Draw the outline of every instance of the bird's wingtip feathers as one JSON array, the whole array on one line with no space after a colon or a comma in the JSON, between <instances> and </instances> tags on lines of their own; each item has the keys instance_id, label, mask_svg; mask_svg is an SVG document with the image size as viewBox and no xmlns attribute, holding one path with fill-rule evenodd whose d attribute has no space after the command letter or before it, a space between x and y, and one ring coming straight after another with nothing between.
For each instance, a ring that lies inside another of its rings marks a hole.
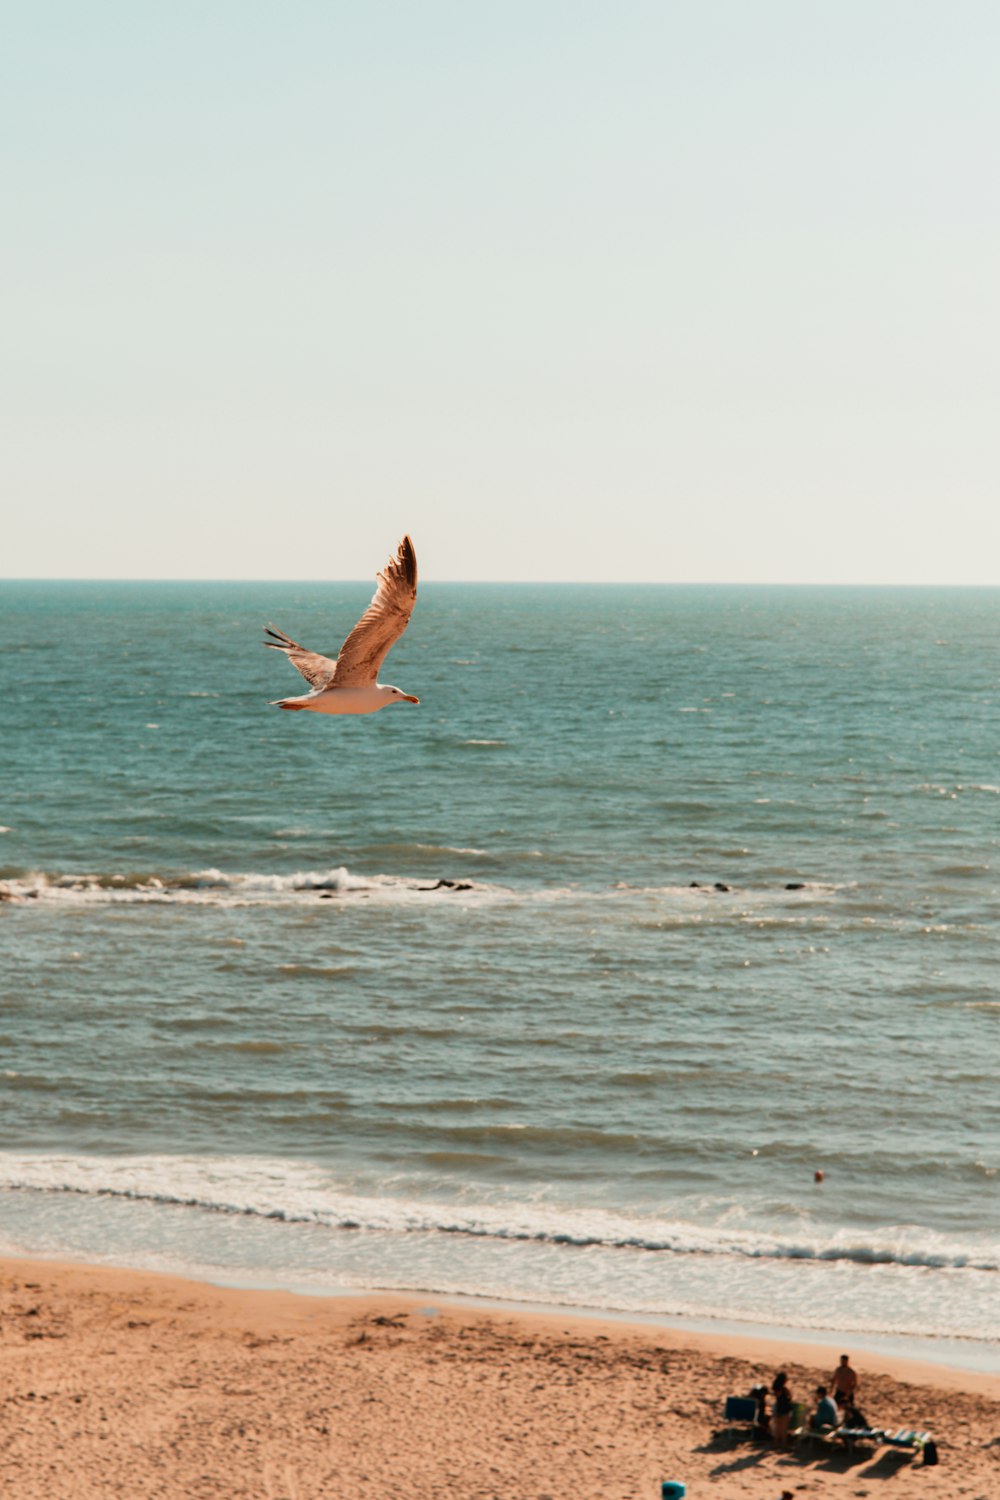
<instances>
[{"instance_id":1,"label":"bird's wingtip feathers","mask_svg":"<svg viewBox=\"0 0 1000 1500\"><path fill-rule=\"evenodd\" d=\"M407 532L402 539L397 550L397 561L402 565L407 583L411 587L415 589L417 581L417 565L414 546L411 538Z\"/></svg>"}]
</instances>

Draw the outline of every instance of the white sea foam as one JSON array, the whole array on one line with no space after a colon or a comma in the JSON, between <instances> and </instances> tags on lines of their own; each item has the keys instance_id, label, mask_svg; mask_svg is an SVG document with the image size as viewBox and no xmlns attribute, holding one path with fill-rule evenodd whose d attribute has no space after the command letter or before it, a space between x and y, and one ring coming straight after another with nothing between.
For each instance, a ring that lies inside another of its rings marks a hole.
<instances>
[{"instance_id":1,"label":"white sea foam","mask_svg":"<svg viewBox=\"0 0 1000 1500\"><path fill-rule=\"evenodd\" d=\"M867 1232L825 1229L818 1224L802 1223L796 1232L782 1232L748 1224L745 1205L734 1206L726 1199L700 1201L701 1223L685 1215L622 1213L555 1202L539 1197L519 1201L507 1192L498 1201L454 1202L407 1195L376 1197L341 1184L319 1164L270 1158L157 1156L113 1157L0 1153L0 1190L25 1190L123 1198L342 1229L398 1234L433 1233L606 1249L772 1260L839 1262L1000 1271L1000 1246L982 1237L962 1240L912 1225L888 1225Z\"/></svg>"},{"instance_id":2,"label":"white sea foam","mask_svg":"<svg viewBox=\"0 0 1000 1500\"><path fill-rule=\"evenodd\" d=\"M343 866L325 870L306 870L289 873L257 872L228 872L212 867L182 874L108 873L79 871L54 874L35 870L0 882L0 894L6 900L98 904L156 903L241 905L299 900L311 897L351 899L360 897L397 903L424 900L428 894L484 899L500 889L469 881L447 881L433 875L409 877L381 874L358 876Z\"/></svg>"},{"instance_id":3,"label":"white sea foam","mask_svg":"<svg viewBox=\"0 0 1000 1500\"><path fill-rule=\"evenodd\" d=\"M427 895L479 905L515 902L519 904L604 903L639 897L647 899L650 909L637 911L637 919L666 914L677 921L702 920L706 912L724 921L753 919L775 903L821 901L841 888L831 884L809 882L761 887L740 887L706 882L681 886L633 886L624 881L600 890L577 885L547 885L519 888L468 878L447 878L431 873L421 876L380 873L361 875L341 866L328 869L281 872L233 872L211 867L183 873L73 871L61 872L30 871L0 881L0 899L85 904L173 903L238 906L314 899L367 900L398 904L426 904ZM416 846L439 855L488 857L487 851L472 847ZM543 860L543 851L530 850L520 857Z\"/></svg>"}]
</instances>

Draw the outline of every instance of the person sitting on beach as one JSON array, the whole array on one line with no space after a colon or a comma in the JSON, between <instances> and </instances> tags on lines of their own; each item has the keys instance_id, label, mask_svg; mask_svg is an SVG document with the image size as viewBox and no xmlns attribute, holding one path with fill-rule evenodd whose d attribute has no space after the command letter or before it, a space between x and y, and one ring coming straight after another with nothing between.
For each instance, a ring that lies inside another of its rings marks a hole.
<instances>
[{"instance_id":1,"label":"person sitting on beach","mask_svg":"<svg viewBox=\"0 0 1000 1500\"><path fill-rule=\"evenodd\" d=\"M775 1448L785 1448L788 1443L788 1432L793 1406L793 1397L786 1372L782 1371L777 1374L772 1385L772 1392L774 1397L773 1408L773 1430Z\"/></svg>"},{"instance_id":2,"label":"person sitting on beach","mask_svg":"<svg viewBox=\"0 0 1000 1500\"><path fill-rule=\"evenodd\" d=\"M833 1373L830 1383L834 1399L842 1406L855 1397L858 1386L858 1378L857 1374L850 1365L848 1354L842 1354L839 1365Z\"/></svg>"},{"instance_id":3,"label":"person sitting on beach","mask_svg":"<svg viewBox=\"0 0 1000 1500\"><path fill-rule=\"evenodd\" d=\"M870 1425L864 1414L859 1410L852 1397L848 1399L843 1411L842 1423L845 1428L856 1431L861 1430L870 1430Z\"/></svg>"},{"instance_id":4,"label":"person sitting on beach","mask_svg":"<svg viewBox=\"0 0 1000 1500\"><path fill-rule=\"evenodd\" d=\"M767 1401L768 1395L766 1387L761 1385L752 1388L749 1394L756 1403L756 1411L753 1424L752 1437L759 1439L766 1439L771 1437L770 1416L767 1407Z\"/></svg>"},{"instance_id":5,"label":"person sitting on beach","mask_svg":"<svg viewBox=\"0 0 1000 1500\"><path fill-rule=\"evenodd\" d=\"M840 1423L840 1415L834 1400L828 1395L826 1386L820 1386L815 1390L818 1401L815 1411L810 1415L809 1424L813 1430L822 1430L838 1427Z\"/></svg>"}]
</instances>

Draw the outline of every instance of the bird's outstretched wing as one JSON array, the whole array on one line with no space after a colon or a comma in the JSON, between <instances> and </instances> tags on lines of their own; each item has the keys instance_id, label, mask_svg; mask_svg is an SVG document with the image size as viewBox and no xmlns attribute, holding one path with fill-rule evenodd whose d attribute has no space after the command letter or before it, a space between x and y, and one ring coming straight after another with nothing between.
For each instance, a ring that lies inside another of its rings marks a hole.
<instances>
[{"instance_id":1,"label":"bird's outstretched wing","mask_svg":"<svg viewBox=\"0 0 1000 1500\"><path fill-rule=\"evenodd\" d=\"M337 659L331 686L336 687L372 685L376 682L379 669L388 651L406 628L415 602L417 586L417 564L411 539L407 534L400 543L396 555L377 576L378 587L368 608L345 640Z\"/></svg>"},{"instance_id":2,"label":"bird's outstretched wing","mask_svg":"<svg viewBox=\"0 0 1000 1500\"><path fill-rule=\"evenodd\" d=\"M336 660L310 651L301 646L271 624L264 628L271 639L264 642L266 646L283 651L307 682L315 689L321 688L329 683L337 666Z\"/></svg>"}]
</instances>

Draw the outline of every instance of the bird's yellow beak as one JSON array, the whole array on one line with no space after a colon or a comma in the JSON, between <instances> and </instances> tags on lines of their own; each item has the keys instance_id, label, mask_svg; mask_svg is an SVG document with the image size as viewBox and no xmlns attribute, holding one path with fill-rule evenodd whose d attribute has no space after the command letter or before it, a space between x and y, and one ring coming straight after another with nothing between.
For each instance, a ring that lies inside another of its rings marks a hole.
<instances>
[{"instance_id":1,"label":"bird's yellow beak","mask_svg":"<svg viewBox=\"0 0 1000 1500\"><path fill-rule=\"evenodd\" d=\"M415 704L419 704L419 698L414 696L404 694L403 696L404 700Z\"/></svg>"}]
</instances>

